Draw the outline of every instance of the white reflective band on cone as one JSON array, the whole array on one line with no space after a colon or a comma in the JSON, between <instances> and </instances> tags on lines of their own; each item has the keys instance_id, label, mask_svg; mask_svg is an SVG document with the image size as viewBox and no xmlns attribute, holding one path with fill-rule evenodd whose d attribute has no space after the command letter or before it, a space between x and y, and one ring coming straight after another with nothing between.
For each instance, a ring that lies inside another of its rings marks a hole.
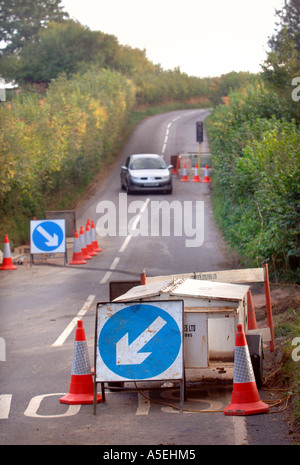
<instances>
[{"instance_id":1,"label":"white reflective band on cone","mask_svg":"<svg viewBox=\"0 0 300 465\"><path fill-rule=\"evenodd\" d=\"M86 341L75 341L74 346L74 352L72 368L71 374L74 375L87 375L91 374L91 367L89 358L87 345Z\"/></svg>"},{"instance_id":2,"label":"white reflective band on cone","mask_svg":"<svg viewBox=\"0 0 300 465\"><path fill-rule=\"evenodd\" d=\"M246 383L255 381L255 378L252 365L249 351L248 346L235 346L234 369L234 378L233 383Z\"/></svg>"}]
</instances>

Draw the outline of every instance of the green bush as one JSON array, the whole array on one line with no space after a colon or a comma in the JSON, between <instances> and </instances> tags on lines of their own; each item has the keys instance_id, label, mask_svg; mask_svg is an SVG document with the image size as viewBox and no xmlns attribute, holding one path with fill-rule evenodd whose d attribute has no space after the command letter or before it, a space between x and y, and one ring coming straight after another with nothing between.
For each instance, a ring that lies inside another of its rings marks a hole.
<instances>
[{"instance_id":1,"label":"green bush","mask_svg":"<svg viewBox=\"0 0 300 465\"><path fill-rule=\"evenodd\" d=\"M91 179L115 153L130 112L135 102L135 92L133 84L118 73L107 70L92 69L83 75L77 75L69 79L64 75L53 81L44 95L30 93L21 95L0 109L0 160L1 164L0 183L1 233L7 225L7 218L11 223L10 234L16 243L28 240L29 219L33 216L41 216L44 210L55 204L56 208L64 206L64 197L68 203L73 196L76 202L80 193L87 185ZM20 218L27 218L28 227L20 228Z\"/></svg>"},{"instance_id":2,"label":"green bush","mask_svg":"<svg viewBox=\"0 0 300 465\"><path fill-rule=\"evenodd\" d=\"M280 116L280 102L276 95L260 86L250 86L242 91L231 93L225 104L217 107L207 124L208 131L215 170L214 178L215 184L214 196L220 225L228 242L237 250L247 263L258 264L265 258L270 258L274 270L279 269L296 271L299 266L300 254L299 204L300 196L300 132L295 122L276 119Z\"/></svg>"}]
</instances>

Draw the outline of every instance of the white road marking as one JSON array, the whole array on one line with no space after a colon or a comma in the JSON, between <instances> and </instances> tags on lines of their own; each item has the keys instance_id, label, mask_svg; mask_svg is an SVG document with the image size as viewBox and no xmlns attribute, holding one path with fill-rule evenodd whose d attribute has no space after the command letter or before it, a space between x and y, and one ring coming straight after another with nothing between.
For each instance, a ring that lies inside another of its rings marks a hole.
<instances>
[{"instance_id":1,"label":"white road marking","mask_svg":"<svg viewBox=\"0 0 300 465\"><path fill-rule=\"evenodd\" d=\"M248 444L247 435L247 430L245 418L241 416L232 416L233 425L234 427L235 445L244 445Z\"/></svg>"},{"instance_id":2,"label":"white road marking","mask_svg":"<svg viewBox=\"0 0 300 465\"><path fill-rule=\"evenodd\" d=\"M142 216L146 209L150 201L150 198L147 198L142 207L139 214L136 217L131 228L132 231L136 229L137 226L140 221ZM128 235L124 241L120 249L119 248L119 253L120 253L124 252L130 241L133 235L129 234Z\"/></svg>"},{"instance_id":3,"label":"white road marking","mask_svg":"<svg viewBox=\"0 0 300 465\"><path fill-rule=\"evenodd\" d=\"M143 395L138 392L138 407L136 413L137 416L144 415L148 415L150 409L150 405L151 405L150 401L146 399ZM148 397L149 397L149 391L144 391L145 396Z\"/></svg>"},{"instance_id":4,"label":"white road marking","mask_svg":"<svg viewBox=\"0 0 300 465\"><path fill-rule=\"evenodd\" d=\"M62 346L67 338L75 327L76 327L78 321L82 319L82 318L86 313L90 307L96 296L94 295L90 295L77 315L69 324L57 339L52 345L52 347L55 347Z\"/></svg>"},{"instance_id":5,"label":"white road marking","mask_svg":"<svg viewBox=\"0 0 300 465\"><path fill-rule=\"evenodd\" d=\"M120 249L119 248L119 253L125 252L124 251L129 243L132 237L132 236L133 235L129 234L124 241Z\"/></svg>"},{"instance_id":6,"label":"white road marking","mask_svg":"<svg viewBox=\"0 0 300 465\"><path fill-rule=\"evenodd\" d=\"M113 270L115 269L120 260L119 256L118 258L117 256L113 261L109 269L110 271L107 272L100 282L100 284L105 284L107 282L111 275Z\"/></svg>"},{"instance_id":7,"label":"white road marking","mask_svg":"<svg viewBox=\"0 0 300 465\"><path fill-rule=\"evenodd\" d=\"M78 413L81 407L81 405L69 405L68 409L65 413L61 414L51 415L42 415L37 413L38 410L42 401L45 397L58 396L63 396L66 394L64 393L52 393L54 394L50 394L40 395L36 396L31 399L27 408L24 413L24 415L28 417L39 418L56 418L63 417L72 416Z\"/></svg>"},{"instance_id":8,"label":"white road marking","mask_svg":"<svg viewBox=\"0 0 300 465\"><path fill-rule=\"evenodd\" d=\"M12 399L12 395L10 394L3 394L1 395L0 396L0 419L8 419L9 417L10 407Z\"/></svg>"}]
</instances>

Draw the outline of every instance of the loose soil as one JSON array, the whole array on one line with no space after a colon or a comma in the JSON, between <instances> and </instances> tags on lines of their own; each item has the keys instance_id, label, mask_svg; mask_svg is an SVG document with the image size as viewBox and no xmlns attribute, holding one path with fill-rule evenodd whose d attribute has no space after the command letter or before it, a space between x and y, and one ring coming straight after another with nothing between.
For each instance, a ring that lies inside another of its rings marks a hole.
<instances>
[{"instance_id":1,"label":"loose soil","mask_svg":"<svg viewBox=\"0 0 300 465\"><path fill-rule=\"evenodd\" d=\"M264 359L263 363L264 369L264 383L263 388L270 390L270 397L272 396L274 400L283 397L283 392L275 389L285 389L289 390L289 385L282 374L282 367L286 364L288 355L282 351L282 347L288 343L289 336L275 337L274 344L275 348L273 353L270 352L269 347L264 347ZM276 326L276 320L291 308L296 314L300 314L300 286L296 285L280 285L270 284L271 294L271 299L274 329ZM264 288L257 285L251 289L257 324L258 327L267 327L267 315ZM284 420L288 423L290 430L289 434L295 443L300 444L300 426L292 422L292 409L290 401L284 411ZM299 329L299 337L300 335L300 327Z\"/></svg>"}]
</instances>

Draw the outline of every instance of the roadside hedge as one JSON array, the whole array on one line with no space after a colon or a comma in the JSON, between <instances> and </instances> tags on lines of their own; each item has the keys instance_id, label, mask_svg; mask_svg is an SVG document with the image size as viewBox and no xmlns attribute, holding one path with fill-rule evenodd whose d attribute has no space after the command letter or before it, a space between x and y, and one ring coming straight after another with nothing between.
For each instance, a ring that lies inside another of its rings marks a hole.
<instances>
[{"instance_id":1,"label":"roadside hedge","mask_svg":"<svg viewBox=\"0 0 300 465\"><path fill-rule=\"evenodd\" d=\"M287 275L296 272L300 264L300 231L299 224L300 202L300 131L294 120L280 119L282 112L281 103L277 94L265 89L263 85L250 85L241 91L231 92L223 105L217 107L207 122L207 128L214 168L214 183L213 200L217 220L227 241L239 254L247 265L260 266L262 260L269 258L271 270L279 277L282 271Z\"/></svg>"},{"instance_id":2,"label":"roadside hedge","mask_svg":"<svg viewBox=\"0 0 300 465\"><path fill-rule=\"evenodd\" d=\"M44 210L54 205L58 209L76 202L81 192L116 150L120 143L120 139L130 112L135 102L135 87L125 77L114 71L90 69L87 73L68 78L64 73L51 83L45 94L24 93L0 108L0 161L1 165L0 178L0 199L1 225L5 225L6 231L0 225L1 233L9 232L11 239L19 244L28 240L29 219L35 216L42 217Z\"/></svg>"}]
</instances>

